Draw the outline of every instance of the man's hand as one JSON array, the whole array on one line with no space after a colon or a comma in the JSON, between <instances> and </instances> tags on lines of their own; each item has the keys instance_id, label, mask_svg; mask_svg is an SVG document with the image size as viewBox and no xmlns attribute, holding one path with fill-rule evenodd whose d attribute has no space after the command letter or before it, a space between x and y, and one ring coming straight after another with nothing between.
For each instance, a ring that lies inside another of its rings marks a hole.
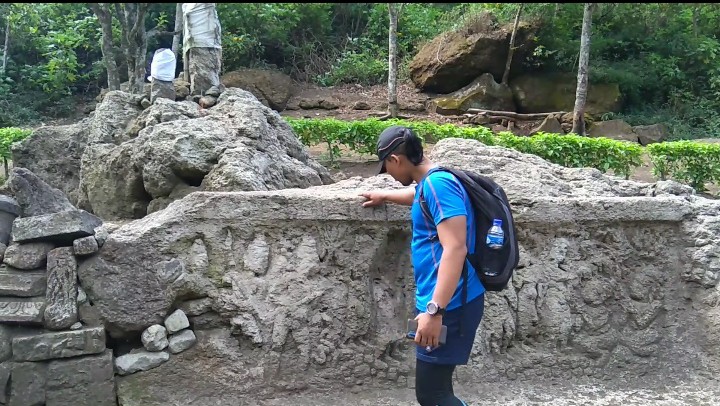
<instances>
[{"instance_id":1,"label":"man's hand","mask_svg":"<svg viewBox=\"0 0 720 406\"><path fill-rule=\"evenodd\" d=\"M369 200L362 204L363 207L373 207L378 206L386 202L387 196L387 192L381 191L376 191L372 192L364 192L359 195Z\"/></svg>"},{"instance_id":2,"label":"man's hand","mask_svg":"<svg viewBox=\"0 0 720 406\"><path fill-rule=\"evenodd\" d=\"M442 325L442 316L438 315L433 316L426 313L420 313L415 319L418 323L418 327L415 336L415 343L421 346L434 348L440 346L439 341Z\"/></svg>"}]
</instances>

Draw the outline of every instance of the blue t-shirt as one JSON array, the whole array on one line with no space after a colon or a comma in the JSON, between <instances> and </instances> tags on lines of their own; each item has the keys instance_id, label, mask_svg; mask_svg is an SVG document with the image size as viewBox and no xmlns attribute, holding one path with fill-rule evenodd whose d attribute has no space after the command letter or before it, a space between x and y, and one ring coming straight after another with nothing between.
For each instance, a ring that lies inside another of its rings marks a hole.
<instances>
[{"instance_id":1,"label":"blue t-shirt","mask_svg":"<svg viewBox=\"0 0 720 406\"><path fill-rule=\"evenodd\" d=\"M462 185L451 173L444 171L438 171L434 167L425 177L416 188L415 196L411 210L413 233L411 246L413 267L416 286L416 306L419 311L424 312L427 304L432 298L437 280L443 248L440 242L437 231L437 225L446 219L465 214L467 218L467 245L469 253L474 253L475 237L474 215L470 199ZM471 264L466 260L468 268L467 303L484 293L485 289ZM455 292L446 310L451 310L461 306L462 278L460 278ZM419 201L421 190L428 209L433 218L432 222L423 214Z\"/></svg>"}]
</instances>

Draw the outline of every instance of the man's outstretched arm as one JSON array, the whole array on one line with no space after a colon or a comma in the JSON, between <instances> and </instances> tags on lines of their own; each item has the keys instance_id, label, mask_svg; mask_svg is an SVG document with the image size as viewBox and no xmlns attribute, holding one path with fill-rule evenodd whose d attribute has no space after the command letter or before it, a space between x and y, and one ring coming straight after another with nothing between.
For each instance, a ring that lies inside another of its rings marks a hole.
<instances>
[{"instance_id":1,"label":"man's outstretched arm","mask_svg":"<svg viewBox=\"0 0 720 406\"><path fill-rule=\"evenodd\" d=\"M413 202L415 194L415 186L397 190L385 190L361 193L360 196L364 197L369 200L363 203L363 207L374 207L388 202L400 205L411 206Z\"/></svg>"}]
</instances>

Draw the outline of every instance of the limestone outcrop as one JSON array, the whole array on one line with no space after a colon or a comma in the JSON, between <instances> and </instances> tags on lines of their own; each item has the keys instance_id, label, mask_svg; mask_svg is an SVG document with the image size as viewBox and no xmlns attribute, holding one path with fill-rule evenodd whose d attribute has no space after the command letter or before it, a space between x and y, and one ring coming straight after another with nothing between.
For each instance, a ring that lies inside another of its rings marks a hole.
<instances>
[{"instance_id":1,"label":"limestone outcrop","mask_svg":"<svg viewBox=\"0 0 720 406\"><path fill-rule=\"evenodd\" d=\"M231 399L253 398L314 387L334 388L370 385L405 387L412 378L413 345L403 338L406 319L412 314L414 289L409 257L409 212L401 206L362 209L358 192L381 187L398 187L384 176L367 179L352 178L332 185L271 191L220 193L196 192L172 203L167 209L119 227L110 234L98 254L80 264L77 276L104 327L114 339L136 339L150 326L162 323L176 308L185 311L197 341L190 349L161 361L149 370L118 378L118 398L123 405L158 405L194 397L220 404ZM521 153L468 140L443 139L431 153L437 162L489 174L504 186L513 205L521 248L521 262L509 290L486 295L486 315L477 337L471 364L458 374L464 382L480 379L597 378L614 380L665 373L677 380L690 379L698 369L719 372L720 362L715 350L720 340L718 244L720 203L695 196L692 189L673 182L639 183L606 176L595 170L564 168Z\"/></svg>"},{"instance_id":2,"label":"limestone outcrop","mask_svg":"<svg viewBox=\"0 0 720 406\"><path fill-rule=\"evenodd\" d=\"M91 117L79 125L44 129L29 138L14 150L15 165L38 169L38 176L70 197L70 203L107 220L140 218L194 191L269 190L298 187L302 188L331 183L329 172L310 157L289 126L277 113L262 104L249 92L233 88L220 93L212 108L206 109L191 100L178 102L161 98L144 110L139 104L144 96L115 91L107 92ZM44 137L58 142L38 139Z\"/></svg>"}]
</instances>

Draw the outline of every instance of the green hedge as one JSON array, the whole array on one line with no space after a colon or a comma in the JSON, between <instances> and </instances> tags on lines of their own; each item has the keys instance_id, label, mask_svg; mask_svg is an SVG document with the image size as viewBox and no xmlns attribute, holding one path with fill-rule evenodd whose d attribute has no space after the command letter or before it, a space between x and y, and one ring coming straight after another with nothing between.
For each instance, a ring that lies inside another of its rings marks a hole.
<instances>
[{"instance_id":1,"label":"green hedge","mask_svg":"<svg viewBox=\"0 0 720 406\"><path fill-rule=\"evenodd\" d=\"M33 131L14 127L9 127L7 128L0 128L0 156L6 160L11 158L11 148L13 143L21 141L28 137Z\"/></svg>"},{"instance_id":2,"label":"green hedge","mask_svg":"<svg viewBox=\"0 0 720 406\"><path fill-rule=\"evenodd\" d=\"M423 139L438 141L445 138L454 138L475 139L487 145L495 145L511 148L521 152L535 154L551 162L570 167L594 167L603 172L610 170L619 175L628 177L633 167L641 165L642 147L632 143L602 138L590 138L573 135L567 135L540 133L530 137L516 136L508 132L503 132L496 135L489 129L479 126L467 127L423 121L387 120L370 119L359 121L343 121L335 119L297 119L287 118L289 123L304 144L310 146L326 143L331 161L340 155L340 147L343 146L357 152L375 154L377 136L390 125L404 125L410 127Z\"/></svg>"},{"instance_id":3,"label":"green hedge","mask_svg":"<svg viewBox=\"0 0 720 406\"><path fill-rule=\"evenodd\" d=\"M664 180L669 177L688 184L700 192L705 191L707 182L720 183L720 144L710 144L687 141L675 141L648 145L646 148L652 162L654 175Z\"/></svg>"}]
</instances>

